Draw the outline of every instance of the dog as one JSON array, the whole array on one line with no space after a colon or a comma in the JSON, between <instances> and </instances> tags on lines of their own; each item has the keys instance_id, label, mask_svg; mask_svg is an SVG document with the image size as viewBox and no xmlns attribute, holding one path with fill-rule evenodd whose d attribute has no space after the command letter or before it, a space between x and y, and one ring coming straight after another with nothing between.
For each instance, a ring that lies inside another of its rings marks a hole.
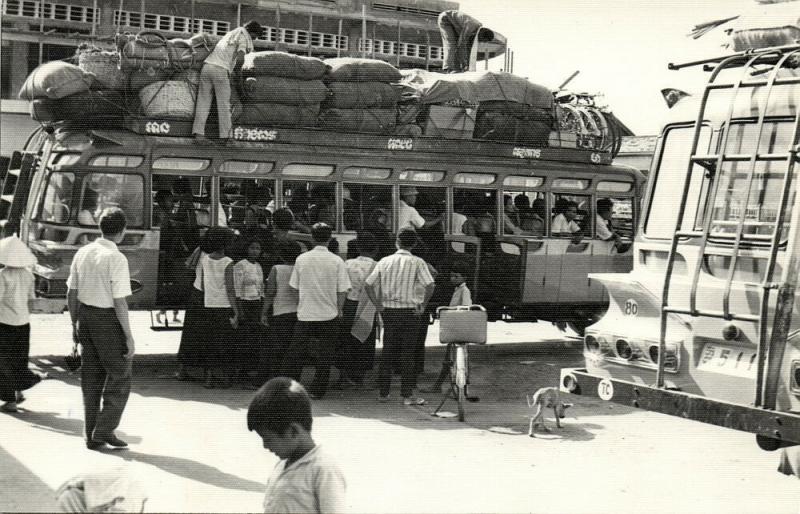
<instances>
[{"instance_id":1,"label":"dog","mask_svg":"<svg viewBox=\"0 0 800 514\"><path fill-rule=\"evenodd\" d=\"M561 429L560 419L564 418L566 409L572 406L572 403L565 403L560 400L559 391L558 387L545 387L538 390L531 396L526 394L527 403L529 408L537 408L530 420L528 437L534 437L534 427L539 425L543 428L545 432L552 432L544 423L544 415L545 409L549 408L553 409L555 419L557 427Z\"/></svg>"}]
</instances>

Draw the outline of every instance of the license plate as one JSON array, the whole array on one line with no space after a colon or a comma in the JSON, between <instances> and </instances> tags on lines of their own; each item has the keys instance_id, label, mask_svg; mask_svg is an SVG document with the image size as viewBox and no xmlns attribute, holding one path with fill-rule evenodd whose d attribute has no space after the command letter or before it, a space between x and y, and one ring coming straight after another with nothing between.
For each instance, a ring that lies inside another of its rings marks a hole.
<instances>
[{"instance_id":1,"label":"license plate","mask_svg":"<svg viewBox=\"0 0 800 514\"><path fill-rule=\"evenodd\" d=\"M749 378L755 378L757 366L756 359L756 351L748 349L727 347L715 344L706 344L700 357L699 363L697 367L699 370Z\"/></svg>"}]
</instances>

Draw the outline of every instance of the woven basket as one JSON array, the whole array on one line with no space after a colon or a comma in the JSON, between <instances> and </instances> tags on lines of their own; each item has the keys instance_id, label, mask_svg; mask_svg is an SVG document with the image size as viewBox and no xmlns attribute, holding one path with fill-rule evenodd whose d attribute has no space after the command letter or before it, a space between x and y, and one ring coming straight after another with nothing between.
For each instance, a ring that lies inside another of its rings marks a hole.
<instances>
[{"instance_id":1,"label":"woven basket","mask_svg":"<svg viewBox=\"0 0 800 514\"><path fill-rule=\"evenodd\" d=\"M125 88L126 84L126 76L120 67L120 57L117 52L97 51L79 52L78 60L78 64L80 68L95 75L97 81L106 89L121 90Z\"/></svg>"},{"instance_id":2,"label":"woven basket","mask_svg":"<svg viewBox=\"0 0 800 514\"><path fill-rule=\"evenodd\" d=\"M194 115L196 95L196 89L185 81L159 81L145 87L139 92L142 114L148 117L183 119L193 119Z\"/></svg>"}]
</instances>

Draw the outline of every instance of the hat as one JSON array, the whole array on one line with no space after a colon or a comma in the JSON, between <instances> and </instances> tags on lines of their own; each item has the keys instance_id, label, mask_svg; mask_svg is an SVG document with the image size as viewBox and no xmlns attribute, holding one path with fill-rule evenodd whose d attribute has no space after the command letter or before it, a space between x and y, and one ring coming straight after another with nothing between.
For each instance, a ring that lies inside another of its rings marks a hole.
<instances>
[{"instance_id":1,"label":"hat","mask_svg":"<svg viewBox=\"0 0 800 514\"><path fill-rule=\"evenodd\" d=\"M35 256L19 238L17 235L0 240L0 264L10 267L29 267L34 265L38 262Z\"/></svg>"},{"instance_id":2,"label":"hat","mask_svg":"<svg viewBox=\"0 0 800 514\"><path fill-rule=\"evenodd\" d=\"M400 196L401 194L401 196L418 194L418 190L413 186L401 186Z\"/></svg>"}]
</instances>

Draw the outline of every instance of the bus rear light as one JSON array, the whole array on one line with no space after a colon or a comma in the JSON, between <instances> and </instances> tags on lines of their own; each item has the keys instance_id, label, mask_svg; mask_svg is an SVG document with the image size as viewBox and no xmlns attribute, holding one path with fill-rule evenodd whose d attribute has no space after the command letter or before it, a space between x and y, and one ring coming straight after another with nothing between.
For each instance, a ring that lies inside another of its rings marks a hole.
<instances>
[{"instance_id":1,"label":"bus rear light","mask_svg":"<svg viewBox=\"0 0 800 514\"><path fill-rule=\"evenodd\" d=\"M679 366L678 351L676 346L668 344L666 348L664 368L668 371L673 371L677 372ZM659 345L651 345L648 352L649 357L653 364L658 365L659 349Z\"/></svg>"},{"instance_id":2,"label":"bus rear light","mask_svg":"<svg viewBox=\"0 0 800 514\"><path fill-rule=\"evenodd\" d=\"M590 334L585 337L585 347L587 351L594 353L600 353L600 346L596 338Z\"/></svg>"},{"instance_id":3,"label":"bus rear light","mask_svg":"<svg viewBox=\"0 0 800 514\"><path fill-rule=\"evenodd\" d=\"M796 360L792 361L791 370L790 380L791 388L792 392L796 395L800 395L800 361Z\"/></svg>"},{"instance_id":4,"label":"bus rear light","mask_svg":"<svg viewBox=\"0 0 800 514\"><path fill-rule=\"evenodd\" d=\"M615 344L616 354L622 359L627 360L631 360L634 356L634 352L632 346L626 340L622 339L618 339Z\"/></svg>"}]
</instances>

